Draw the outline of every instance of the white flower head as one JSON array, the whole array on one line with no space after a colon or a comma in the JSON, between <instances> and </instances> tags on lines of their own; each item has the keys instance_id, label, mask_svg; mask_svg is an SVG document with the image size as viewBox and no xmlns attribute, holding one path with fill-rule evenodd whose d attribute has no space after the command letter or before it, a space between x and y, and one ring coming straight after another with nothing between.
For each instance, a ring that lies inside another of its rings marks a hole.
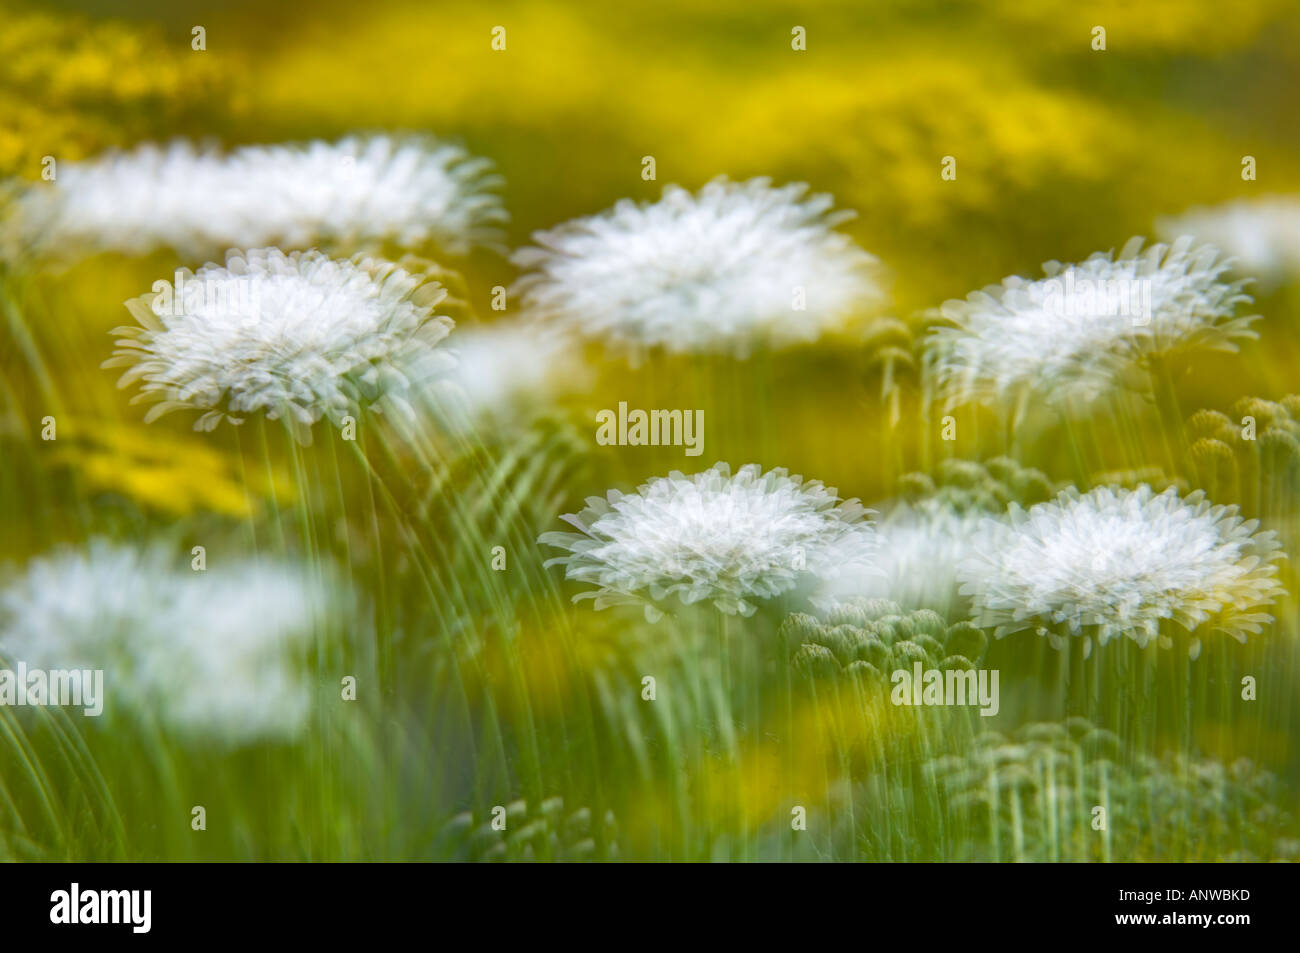
<instances>
[{"instance_id":1,"label":"white flower head","mask_svg":"<svg viewBox=\"0 0 1300 953\"><path fill-rule=\"evenodd\" d=\"M858 559L870 559L874 532L858 500L839 501L836 490L776 468L764 474L758 464L745 465L733 476L727 463L718 463L708 470L689 476L676 472L649 481L631 495L610 490L605 498L590 497L583 512L563 518L581 532L542 534L541 542L570 552L546 562L565 566L567 578L599 586L577 598L593 598L597 609L616 604L641 604L652 622L661 615L660 604L675 595L686 605L708 600L723 613L753 615L755 600L769 599L793 590L808 578L835 574L846 549L851 548Z\"/></svg>"},{"instance_id":2,"label":"white flower head","mask_svg":"<svg viewBox=\"0 0 1300 953\"><path fill-rule=\"evenodd\" d=\"M1251 300L1242 290L1242 283L1221 280L1230 265L1213 246L1192 247L1191 238L1142 248L1142 239L1134 238L1117 255L1097 253L1082 263L1066 265L1053 261L1043 265L1046 278L1030 281L1013 276L962 301L946 301L940 311L954 326L935 329L928 343L927 362L935 373L941 395L951 404L973 397L984 400L1025 397L1029 392L1053 400L1090 402L1143 368L1150 357L1200 349L1234 351L1238 340L1258 336L1248 327L1255 317L1234 317L1237 306Z\"/></svg>"},{"instance_id":3,"label":"white flower head","mask_svg":"<svg viewBox=\"0 0 1300 953\"><path fill-rule=\"evenodd\" d=\"M1207 208L1194 208L1177 217L1163 219L1158 223L1161 233L1170 238L1187 235L1215 244L1234 257L1236 270L1258 278L1270 285L1300 273L1300 196L1271 196L1250 200L1239 200Z\"/></svg>"},{"instance_id":4,"label":"white flower head","mask_svg":"<svg viewBox=\"0 0 1300 953\"><path fill-rule=\"evenodd\" d=\"M24 662L30 668L103 670L106 715L127 711L187 734L236 743L292 736L304 723L310 707L310 687L295 661L337 601L335 587L291 564L245 562L196 574L161 547L135 549L95 539L84 549L65 549L30 561L25 571L0 590L0 653L8 662Z\"/></svg>"},{"instance_id":5,"label":"white flower head","mask_svg":"<svg viewBox=\"0 0 1300 953\"><path fill-rule=\"evenodd\" d=\"M353 136L337 142L242 147L226 155L179 140L166 147L144 145L130 152L113 152L92 161L61 163L55 182L34 184L18 195L8 222L0 227L0 250L6 258L24 253L64 259L108 249L135 255L165 246L189 260L204 260L232 248L271 246L300 249L323 245L338 251L374 250L386 241L406 250L432 244L451 254L464 254L477 245L496 245L505 213L493 189L498 183L485 160L473 158L460 148L427 137Z\"/></svg>"},{"instance_id":6,"label":"white flower head","mask_svg":"<svg viewBox=\"0 0 1300 953\"><path fill-rule=\"evenodd\" d=\"M874 556L869 560L845 560L846 569L821 583L812 599L824 611L847 601L863 599L890 600L905 609L929 608L945 613L960 602L960 570L972 554L987 547L993 537L991 528L1000 524L981 510L961 510L944 500L926 499L914 503L901 503L893 507L876 523L877 537L872 542Z\"/></svg>"},{"instance_id":7,"label":"white flower head","mask_svg":"<svg viewBox=\"0 0 1300 953\"><path fill-rule=\"evenodd\" d=\"M528 312L634 353L659 347L674 352L726 351L744 354L756 344L779 346L815 340L882 298L877 281L877 261L834 227L852 213L832 212L833 200L827 195L808 195L805 183L774 187L763 177L738 184L721 177L694 194L674 185L666 187L658 203L618 202L612 209L533 235L537 245L515 253L515 264L534 270L517 283Z\"/></svg>"},{"instance_id":8,"label":"white flower head","mask_svg":"<svg viewBox=\"0 0 1300 953\"><path fill-rule=\"evenodd\" d=\"M490 324L460 325L445 346L456 359L455 371L449 373L443 383L447 391L446 403L463 407L467 423L483 417L503 419L525 405L544 404L560 392L580 387L586 375L586 366L581 359L581 343L559 329L530 322L505 321Z\"/></svg>"},{"instance_id":9,"label":"white flower head","mask_svg":"<svg viewBox=\"0 0 1300 953\"><path fill-rule=\"evenodd\" d=\"M154 292L126 302L140 325L116 328L117 348L105 366L127 366L118 386L141 383L137 401L155 401L146 420L183 407L202 411L195 429L213 429L223 418L239 423L246 414L262 412L271 420L286 414L292 424L303 428L324 417L336 423L362 406L393 406L409 414L408 393L449 360L434 349L453 327L451 319L433 313L447 292L423 273L376 259L333 260L318 252L284 253L274 248L230 253L224 266L209 264L194 274L180 271L178 283L156 282Z\"/></svg>"},{"instance_id":10,"label":"white flower head","mask_svg":"<svg viewBox=\"0 0 1300 953\"><path fill-rule=\"evenodd\" d=\"M1199 490L1182 499L1173 488L1157 494L1145 484L1135 490L1101 487L1082 495L1072 489L1025 511L1013 503L1006 528L991 528L997 535L994 543L971 557L963 568L963 592L972 596L976 624L994 628L997 637L1031 627L1061 645L1062 633L1097 638L1103 645L1114 636L1126 636L1144 647L1152 638L1170 644L1160 625L1168 619L1192 633L1191 652L1198 653L1201 630L1221 631L1241 642L1272 619L1265 609L1284 593L1274 563L1282 555L1274 532L1257 532L1257 521L1243 521L1235 506L1212 506Z\"/></svg>"}]
</instances>

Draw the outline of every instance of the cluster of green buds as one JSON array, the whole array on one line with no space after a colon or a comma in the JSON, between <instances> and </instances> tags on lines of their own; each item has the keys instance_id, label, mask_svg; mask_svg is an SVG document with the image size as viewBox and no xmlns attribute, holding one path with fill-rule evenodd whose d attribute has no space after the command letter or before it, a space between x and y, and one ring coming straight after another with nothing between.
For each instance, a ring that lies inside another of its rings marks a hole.
<instances>
[{"instance_id":1,"label":"cluster of green buds","mask_svg":"<svg viewBox=\"0 0 1300 953\"><path fill-rule=\"evenodd\" d=\"M800 612L786 617L780 631L795 670L813 678L847 675L887 683L891 672L911 668L918 660L926 668L970 670L977 667L988 646L988 636L972 623L965 621L950 625L936 612L924 609L904 613L896 603L885 600L854 600L840 604L821 618Z\"/></svg>"},{"instance_id":2,"label":"cluster of green buds","mask_svg":"<svg viewBox=\"0 0 1300 953\"><path fill-rule=\"evenodd\" d=\"M1189 853L1178 860L1293 860L1300 856L1294 817L1280 806L1282 789L1277 778L1244 759L1229 764L1172 754L1160 759L1131 751L1118 736L1079 717L1062 722L1025 725L1010 737L991 731L977 737L970 752L934 758L924 771L945 804L955 860L1082 861L1143 861L1166 855L1171 844Z\"/></svg>"},{"instance_id":3,"label":"cluster of green buds","mask_svg":"<svg viewBox=\"0 0 1300 953\"><path fill-rule=\"evenodd\" d=\"M617 826L612 811L599 815L588 807L567 811L562 797L552 797L531 807L524 799L491 808L486 818L467 812L455 816L443 828L438 837L439 857L472 862L520 861L580 862L587 861L612 861L618 859Z\"/></svg>"},{"instance_id":4,"label":"cluster of green buds","mask_svg":"<svg viewBox=\"0 0 1300 953\"><path fill-rule=\"evenodd\" d=\"M995 457L982 463L956 459L944 460L935 467L933 475L920 472L906 474L900 480L900 494L911 503L931 499L950 506L959 512L974 510L1002 512L1013 502L1025 507L1053 498L1062 487L1054 483L1040 470L1023 466L1008 457Z\"/></svg>"},{"instance_id":5,"label":"cluster of green buds","mask_svg":"<svg viewBox=\"0 0 1300 953\"><path fill-rule=\"evenodd\" d=\"M1232 416L1210 409L1197 410L1186 423L1195 478L1211 498L1240 500L1243 513L1264 518L1285 515L1291 511L1295 494L1300 488L1300 395L1290 395L1277 402L1254 398L1243 398L1234 405Z\"/></svg>"}]
</instances>

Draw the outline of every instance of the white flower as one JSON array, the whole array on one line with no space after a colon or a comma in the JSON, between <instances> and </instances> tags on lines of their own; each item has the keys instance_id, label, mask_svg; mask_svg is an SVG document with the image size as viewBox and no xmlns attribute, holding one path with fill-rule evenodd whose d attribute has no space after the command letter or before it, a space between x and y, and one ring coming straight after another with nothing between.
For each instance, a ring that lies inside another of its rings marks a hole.
<instances>
[{"instance_id":1,"label":"white flower","mask_svg":"<svg viewBox=\"0 0 1300 953\"><path fill-rule=\"evenodd\" d=\"M104 670L105 716L122 711L158 721L180 732L234 743L293 736L309 713L310 687L294 664L324 620L327 609L338 602L336 588L290 564L243 562L198 573L159 546L140 550L96 539L85 550L67 549L34 560L0 592L0 653L9 663L25 662L28 668Z\"/></svg>"},{"instance_id":2,"label":"white flower","mask_svg":"<svg viewBox=\"0 0 1300 953\"><path fill-rule=\"evenodd\" d=\"M590 497L582 513L563 517L581 533L550 532L539 537L541 542L570 552L546 563L564 565L567 578L599 586L577 598L593 598L597 609L622 603L642 604L651 622L661 614L657 605L675 594L687 605L709 599L722 613L751 615L756 607L750 600L769 599L796 588L805 578L835 574L846 549L851 548L859 559L871 558L874 533L858 500L839 501L836 490L777 468L764 474L756 464L745 465L733 477L726 463L688 477L675 471L665 478L654 478L629 496L610 489L606 498Z\"/></svg>"},{"instance_id":3,"label":"white flower","mask_svg":"<svg viewBox=\"0 0 1300 953\"><path fill-rule=\"evenodd\" d=\"M928 608L945 613L959 602L960 569L973 553L988 546L993 535L989 528L997 523L981 510L960 510L945 501L929 499L912 504L901 502L876 523L878 537L872 541L874 556L869 560L847 560L849 568L821 584L812 600L824 610L852 599L887 599L907 609Z\"/></svg>"},{"instance_id":4,"label":"white flower","mask_svg":"<svg viewBox=\"0 0 1300 953\"><path fill-rule=\"evenodd\" d=\"M995 542L972 557L963 569L963 592L973 596L975 622L995 628L996 637L1031 627L1062 645L1061 628L1070 635L1096 635L1103 645L1114 636L1127 636L1144 647L1153 637L1169 645L1160 623L1169 619L1193 634L1190 650L1197 654L1201 629L1219 630L1242 642L1272 618L1264 609L1283 594L1275 562L1281 556L1274 532L1256 532L1257 521L1243 521L1234 506L1214 506L1198 491L1182 499L1173 488L1157 495L1146 485L1134 490L1103 487L1082 495L1072 490L1026 511L1012 503L1008 527L998 530Z\"/></svg>"},{"instance_id":5,"label":"white flower","mask_svg":"<svg viewBox=\"0 0 1300 953\"><path fill-rule=\"evenodd\" d=\"M831 211L833 200L827 195L808 195L804 183L773 188L766 178L737 183L718 178L694 195L676 186L665 187L661 200L652 204L623 200L602 214L572 221L533 237L539 246L515 253L515 264L536 270L519 280L525 307L534 315L631 350L658 348L679 352L724 350L743 354L757 343L780 345L813 340L879 300L875 259L833 228L850 213Z\"/></svg>"},{"instance_id":6,"label":"white flower","mask_svg":"<svg viewBox=\"0 0 1300 953\"><path fill-rule=\"evenodd\" d=\"M587 368L581 360L581 343L556 329L538 324L507 321L480 325L459 325L445 346L456 359L456 366L442 384L449 394L446 403L461 405L468 422L482 416L503 418L526 405L546 401L561 391L581 387Z\"/></svg>"},{"instance_id":7,"label":"white flower","mask_svg":"<svg viewBox=\"0 0 1300 953\"><path fill-rule=\"evenodd\" d=\"M12 258L22 251L64 259L105 250L138 253L169 246L188 260L203 260L235 247L275 246L302 249L321 244L346 252L389 242L407 250L430 242L455 255L497 240L497 224L506 218L485 160L472 158L460 148L425 138L396 138L383 135L304 144L242 147L226 155L179 141L163 148L148 144L126 153L113 152L89 162L61 162L55 182L36 184L22 191L0 239L0 251Z\"/></svg>"},{"instance_id":8,"label":"white flower","mask_svg":"<svg viewBox=\"0 0 1300 953\"><path fill-rule=\"evenodd\" d=\"M203 410L195 429L213 429L224 417L238 423L246 413L263 412L273 420L285 413L296 425L307 426L324 417L336 422L362 405L387 404L408 412L407 392L438 370L440 354L433 349L450 331L452 320L432 313L446 293L438 283L385 261L359 258L336 262L317 252L285 254L273 248L230 253L225 266L207 264L194 276L182 270L179 283L155 283L155 292L126 302L141 326L117 328L117 350L105 366L128 366L118 386L141 382L140 400L158 401L145 419L183 407Z\"/></svg>"},{"instance_id":9,"label":"white flower","mask_svg":"<svg viewBox=\"0 0 1300 953\"><path fill-rule=\"evenodd\" d=\"M1208 208L1194 208L1177 217L1164 219L1158 223L1162 234L1172 238L1183 235L1191 235L1216 245L1235 258L1235 269L1261 279L1271 285L1288 276L1300 273L1300 196L1273 196L1251 200L1239 200Z\"/></svg>"},{"instance_id":10,"label":"white flower","mask_svg":"<svg viewBox=\"0 0 1300 953\"><path fill-rule=\"evenodd\" d=\"M1231 263L1218 260L1218 250L1208 245L1193 249L1190 238L1142 249L1142 239L1134 238L1115 256L1098 253L1078 265L1044 264L1045 279L1031 281L1009 276L1002 284L942 305L941 314L956 326L936 329L928 344L928 364L935 371L941 394L951 403L974 396L981 399L1023 397L1030 392L1055 400L1092 400L1144 367L1149 357L1196 349L1236 350L1236 339L1257 337L1248 327L1255 317L1233 317L1237 305L1251 300L1241 290L1241 284L1220 280Z\"/></svg>"}]
</instances>

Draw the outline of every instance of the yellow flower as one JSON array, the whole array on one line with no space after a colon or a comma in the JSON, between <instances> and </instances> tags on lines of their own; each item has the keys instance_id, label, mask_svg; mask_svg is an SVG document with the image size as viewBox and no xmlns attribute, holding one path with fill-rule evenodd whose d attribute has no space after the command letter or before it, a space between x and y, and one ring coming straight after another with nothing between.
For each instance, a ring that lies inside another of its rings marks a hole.
<instances>
[{"instance_id":1,"label":"yellow flower","mask_svg":"<svg viewBox=\"0 0 1300 953\"><path fill-rule=\"evenodd\" d=\"M172 135L180 121L190 116L210 117L214 108L235 113L243 104L232 83L231 59L195 53L183 38L168 38L157 25L136 25L11 7L0 0L0 115L6 116L0 131L0 174L36 178L42 174L42 158L79 159L112 146L125 146L141 138Z\"/></svg>"},{"instance_id":2,"label":"yellow flower","mask_svg":"<svg viewBox=\"0 0 1300 953\"><path fill-rule=\"evenodd\" d=\"M273 494L281 506L295 498L294 483L280 466L268 474L264 467L242 472L238 462L214 447L208 439L172 433L160 428L142 429L104 420L60 431L58 463L76 471L87 494L119 494L158 513L179 516L205 510L241 519L260 513L267 497Z\"/></svg>"}]
</instances>

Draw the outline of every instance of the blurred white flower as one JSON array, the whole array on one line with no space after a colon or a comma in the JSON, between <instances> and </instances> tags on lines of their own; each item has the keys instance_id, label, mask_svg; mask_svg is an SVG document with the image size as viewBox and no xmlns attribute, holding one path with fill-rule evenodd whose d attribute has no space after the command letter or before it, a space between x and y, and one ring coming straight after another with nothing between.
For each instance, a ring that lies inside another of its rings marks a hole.
<instances>
[{"instance_id":1,"label":"blurred white flower","mask_svg":"<svg viewBox=\"0 0 1300 953\"><path fill-rule=\"evenodd\" d=\"M989 546L993 536L990 527L997 524L984 510L961 510L944 500L924 499L914 503L899 503L876 522L877 539L873 540L874 559L844 561L847 568L821 583L812 599L824 611L849 600L868 599L890 600L905 609L929 608L945 615L961 601L959 569L972 554Z\"/></svg>"},{"instance_id":2,"label":"blurred white flower","mask_svg":"<svg viewBox=\"0 0 1300 953\"><path fill-rule=\"evenodd\" d=\"M1271 196L1252 200L1239 200L1212 207L1193 208L1179 216L1162 219L1158 224L1161 233L1170 239L1189 234L1218 246L1235 258L1234 270L1260 279L1268 285L1273 285L1290 275L1300 274L1300 196Z\"/></svg>"},{"instance_id":3,"label":"blurred white flower","mask_svg":"<svg viewBox=\"0 0 1300 953\"><path fill-rule=\"evenodd\" d=\"M1272 619L1265 609L1284 593L1274 563L1282 554L1273 532L1257 532L1257 521L1243 521L1235 506L1214 506L1198 491L1182 499L1173 488L1157 494L1145 485L1133 490L1102 486L1082 496L1072 489L1027 511L1012 503L1007 527L990 527L996 541L975 553L963 568L963 592L973 597L975 622L983 627L994 627L997 638L1029 627L1051 637L1054 645L1064 644L1062 632L1091 638L1094 633L1103 645L1114 636L1126 636L1144 647L1154 637L1167 646L1170 638L1160 632L1162 620L1171 620L1193 634L1190 650L1197 655L1201 630L1221 631L1241 642Z\"/></svg>"},{"instance_id":4,"label":"blurred white flower","mask_svg":"<svg viewBox=\"0 0 1300 953\"><path fill-rule=\"evenodd\" d=\"M928 343L927 363L936 375L940 393L950 404L973 397L983 399L1022 398L1031 392L1049 399L1091 401L1117 384L1133 382L1150 357L1197 349L1235 351L1237 339L1257 337L1248 326L1256 317L1233 317L1237 306L1252 299L1241 291L1242 283L1220 280L1228 265L1213 246L1192 247L1190 238L1142 249L1141 238L1129 240L1117 257L1099 252L1080 264L1045 263L1046 278L1030 282L1013 276L962 301L946 301L940 311L954 326L935 329Z\"/></svg>"},{"instance_id":5,"label":"blurred white flower","mask_svg":"<svg viewBox=\"0 0 1300 953\"><path fill-rule=\"evenodd\" d=\"M618 202L612 209L533 235L537 245L515 253L515 264L533 270L518 281L525 308L533 315L630 350L661 348L676 352L727 351L743 354L756 344L784 345L814 340L880 300L876 259L833 228L852 214L832 211L833 200L827 195L808 195L805 183L773 188L767 178L738 183L718 178L696 194L668 185L657 203Z\"/></svg>"},{"instance_id":6,"label":"blurred white flower","mask_svg":"<svg viewBox=\"0 0 1300 953\"><path fill-rule=\"evenodd\" d=\"M461 408L468 423L484 416L503 419L539 403L544 405L559 393L583 387L587 369L581 358L581 343L557 329L533 323L506 321L489 324L459 325L446 343L446 349L456 359L456 367L439 383L447 395L444 404Z\"/></svg>"},{"instance_id":7,"label":"blurred white flower","mask_svg":"<svg viewBox=\"0 0 1300 953\"><path fill-rule=\"evenodd\" d=\"M106 716L126 711L184 733L235 743L292 736L303 724L310 709L310 687L295 662L339 599L337 588L290 564L247 562L197 573L161 548L134 549L95 539L84 549L66 549L29 561L25 571L0 590L0 653L7 661L45 669L103 669Z\"/></svg>"},{"instance_id":8,"label":"blurred white flower","mask_svg":"<svg viewBox=\"0 0 1300 953\"><path fill-rule=\"evenodd\" d=\"M674 470L667 478L654 478L628 496L611 489L605 498L589 497L582 513L562 517L580 533L548 532L539 541L571 553L549 560L546 565L564 565L566 577L600 587L575 598L593 598L597 609L616 604L641 604L651 622L660 617L659 604L676 594L684 605L708 600L723 613L750 615L757 609L752 601L776 597L815 577L834 576L849 550L858 561L872 558L874 531L867 519L868 513L857 500L840 501L835 490L777 468L764 474L756 464L744 465L733 477L727 464L718 463L708 470L688 477Z\"/></svg>"},{"instance_id":9,"label":"blurred white flower","mask_svg":"<svg viewBox=\"0 0 1300 953\"><path fill-rule=\"evenodd\" d=\"M431 242L448 253L463 254L473 246L495 244L504 214L487 161L473 158L458 147L422 137L400 138L381 135L302 144L240 147L227 155L180 141L163 148L147 144L127 153L113 152L92 161L60 163L56 181L28 186L18 195L10 218L0 229L0 252L9 259L23 252L64 259L105 250L139 254L164 246L175 250L188 260L203 260L235 247L275 246L302 249L322 244L339 251L365 250L387 241L408 250Z\"/></svg>"},{"instance_id":10,"label":"blurred white flower","mask_svg":"<svg viewBox=\"0 0 1300 953\"><path fill-rule=\"evenodd\" d=\"M156 401L145 420L182 407L202 410L195 429L211 430L224 418L238 424L247 413L263 412L273 420L283 415L304 428L324 417L336 423L362 406L393 407L410 414L408 393L451 362L435 348L453 326L449 318L432 313L447 292L424 274L375 259L332 260L318 252L284 253L274 248L230 253L225 266L210 264L174 283L155 283L155 292L127 301L128 308L141 325L115 328L117 348L104 366L127 366L118 386L141 383L136 401Z\"/></svg>"}]
</instances>

